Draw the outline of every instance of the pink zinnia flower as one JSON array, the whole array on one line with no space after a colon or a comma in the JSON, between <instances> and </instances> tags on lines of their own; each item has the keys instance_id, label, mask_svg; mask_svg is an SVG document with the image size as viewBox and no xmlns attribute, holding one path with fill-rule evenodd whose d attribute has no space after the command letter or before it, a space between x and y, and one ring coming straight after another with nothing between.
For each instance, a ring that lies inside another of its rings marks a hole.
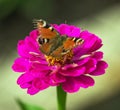
<instances>
[{"instance_id":1,"label":"pink zinnia flower","mask_svg":"<svg viewBox=\"0 0 120 110\"><path fill-rule=\"evenodd\" d=\"M94 79L91 77L101 75L105 73L105 70L108 66L106 62L102 60L103 56L103 52L99 51L97 51L102 45L102 41L99 37L94 34L91 33L86 30L81 32L80 28L76 27L72 25L63 24L59 25L54 24L53 27L62 35L66 35L70 37L74 36L75 37L82 38L84 41L84 43L73 50L73 55L71 59L71 63L69 63L65 62L65 64L60 66L56 65L49 65L49 61L48 60L43 53L39 50L39 46L37 41L36 40L38 35L38 31L37 30L33 30L24 40L20 40L18 43L17 48L19 56L14 62L13 66L12 64L12 68L15 72L19 72L23 74L18 78L17 83L21 88L26 89L27 89L27 93L32 95L37 93L51 86L57 86L61 85L64 91L70 93L76 92L81 88L87 88L94 85Z\"/></svg>"}]
</instances>

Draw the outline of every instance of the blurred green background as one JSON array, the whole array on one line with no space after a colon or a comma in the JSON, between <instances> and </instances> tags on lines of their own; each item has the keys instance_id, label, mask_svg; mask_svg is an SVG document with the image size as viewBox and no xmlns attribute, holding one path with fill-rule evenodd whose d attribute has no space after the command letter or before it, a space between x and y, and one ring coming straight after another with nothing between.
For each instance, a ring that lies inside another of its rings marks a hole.
<instances>
[{"instance_id":1,"label":"blurred green background","mask_svg":"<svg viewBox=\"0 0 120 110\"><path fill-rule=\"evenodd\" d=\"M15 100L17 98L21 99L22 101L26 102L40 106L44 106L47 110L56 110L57 101L56 98L56 88L52 87L41 92L36 95L32 96L26 94L26 90L22 90L16 83L17 78L21 74L15 73L11 70L11 66L14 60L17 56L16 46L19 39L23 39L33 28L32 20L35 18L39 19L40 18L44 19L52 23L64 23L66 20L68 24L76 25L83 28L83 29L87 29L92 32L95 33L103 39L104 46L100 49L105 52L104 59L109 63L109 67L105 75L97 77L94 77L96 82L95 86L87 89L81 89L78 93L72 94L68 94L67 106L68 110L120 110L120 42L120 0L0 0L0 110L20 110L20 109Z\"/></svg>"}]
</instances>

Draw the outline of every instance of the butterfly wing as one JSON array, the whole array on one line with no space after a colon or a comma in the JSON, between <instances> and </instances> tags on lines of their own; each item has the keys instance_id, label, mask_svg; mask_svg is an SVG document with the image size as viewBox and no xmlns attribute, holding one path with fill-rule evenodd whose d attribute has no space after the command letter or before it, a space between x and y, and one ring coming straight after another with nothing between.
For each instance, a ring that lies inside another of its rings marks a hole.
<instances>
[{"instance_id":1,"label":"butterfly wing","mask_svg":"<svg viewBox=\"0 0 120 110\"><path fill-rule=\"evenodd\" d=\"M79 38L74 38L76 37L69 38L67 37L62 43L62 45L61 45L55 50L51 53L51 56L58 57L60 57L67 54L68 53L74 48L79 45L82 45L84 41L83 39Z\"/></svg>"},{"instance_id":2,"label":"butterfly wing","mask_svg":"<svg viewBox=\"0 0 120 110\"><path fill-rule=\"evenodd\" d=\"M55 39L56 41L56 39L59 35L59 34L53 27L46 23L46 21L39 19L41 20L35 20L39 34L38 39L37 40L40 46L40 48L41 52L42 52L47 55L51 55L49 54L55 49L51 49L54 48L56 49L58 47L55 47L56 43Z\"/></svg>"},{"instance_id":3,"label":"butterfly wing","mask_svg":"<svg viewBox=\"0 0 120 110\"><path fill-rule=\"evenodd\" d=\"M63 44L65 50L69 50L75 48L75 47L80 45L83 44L84 40L80 38L72 37L71 39L70 37L66 39Z\"/></svg>"},{"instance_id":4,"label":"butterfly wing","mask_svg":"<svg viewBox=\"0 0 120 110\"><path fill-rule=\"evenodd\" d=\"M60 34L51 26L45 21L41 19L39 20L35 20L37 28L41 38L53 39L54 38L58 35Z\"/></svg>"}]
</instances>

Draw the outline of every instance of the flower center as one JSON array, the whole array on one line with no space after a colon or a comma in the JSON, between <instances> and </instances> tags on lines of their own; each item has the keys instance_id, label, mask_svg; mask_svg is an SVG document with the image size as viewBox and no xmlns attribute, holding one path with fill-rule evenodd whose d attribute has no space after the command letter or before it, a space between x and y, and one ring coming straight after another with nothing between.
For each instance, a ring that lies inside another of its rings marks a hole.
<instances>
[{"instance_id":1,"label":"flower center","mask_svg":"<svg viewBox=\"0 0 120 110\"><path fill-rule=\"evenodd\" d=\"M73 56L73 51L71 49L71 51L64 55L60 57L47 56L45 55L46 60L49 64L49 66L58 65L62 66L63 65L71 61L71 60Z\"/></svg>"}]
</instances>

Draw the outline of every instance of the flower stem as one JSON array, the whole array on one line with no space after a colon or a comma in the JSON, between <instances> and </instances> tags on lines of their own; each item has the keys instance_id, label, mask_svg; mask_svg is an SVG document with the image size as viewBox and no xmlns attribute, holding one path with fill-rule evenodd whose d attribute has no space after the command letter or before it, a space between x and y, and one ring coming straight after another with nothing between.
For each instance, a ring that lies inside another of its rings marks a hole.
<instances>
[{"instance_id":1,"label":"flower stem","mask_svg":"<svg viewBox=\"0 0 120 110\"><path fill-rule=\"evenodd\" d=\"M66 110L66 99L67 93L63 91L62 87L61 86L57 86L57 100L58 106L58 110Z\"/></svg>"}]
</instances>

